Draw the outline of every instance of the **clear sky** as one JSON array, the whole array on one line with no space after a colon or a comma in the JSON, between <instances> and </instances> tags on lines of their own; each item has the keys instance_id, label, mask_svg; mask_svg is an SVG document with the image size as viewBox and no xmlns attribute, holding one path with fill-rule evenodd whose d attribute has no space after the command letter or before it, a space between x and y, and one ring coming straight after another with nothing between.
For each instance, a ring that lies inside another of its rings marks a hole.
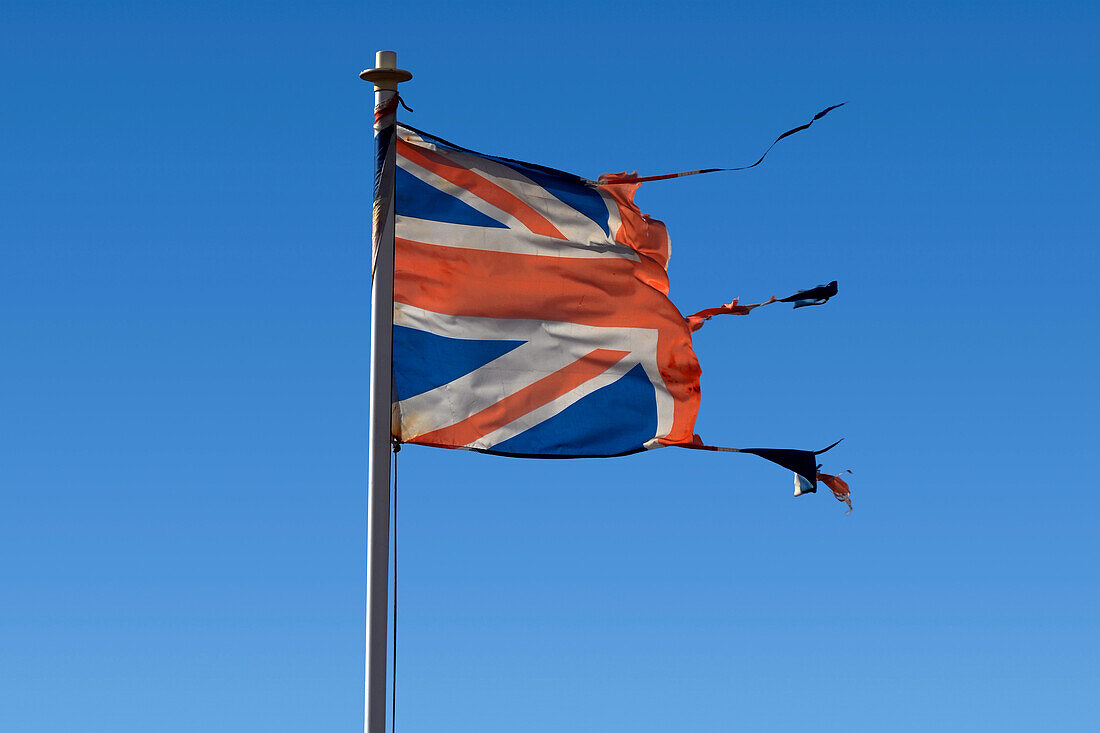
<instances>
[{"instance_id":1,"label":"clear sky","mask_svg":"<svg viewBox=\"0 0 1100 733\"><path fill-rule=\"evenodd\" d=\"M793 499L791 473L754 458L667 449L622 459L538 462L411 447L400 453L400 732L1094 730L1100 711L1100 592L1097 581L1097 226L1098 9L1096 3L818 2L615 3L73 2L15 0L0 11L0 723L2 731L357 731L362 715L372 93L356 76L385 47L416 75L403 89L411 124L472 148L594 176L624 169L650 174L751 162L775 135L832 103L850 102L808 131L783 142L757 170L645 184L637 200L672 232L672 298L685 313L740 297L756 300L837 278L841 294L825 307L713 320L695 339L704 371L698 431L709 443L817 448L845 436L826 466L854 469L852 515L827 493Z\"/></svg>"}]
</instances>

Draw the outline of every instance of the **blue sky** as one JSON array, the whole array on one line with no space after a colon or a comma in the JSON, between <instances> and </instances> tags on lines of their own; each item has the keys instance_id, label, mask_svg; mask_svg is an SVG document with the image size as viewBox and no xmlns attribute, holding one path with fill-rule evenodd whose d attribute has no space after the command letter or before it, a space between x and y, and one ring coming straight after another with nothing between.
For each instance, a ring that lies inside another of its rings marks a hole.
<instances>
[{"instance_id":1,"label":"blue sky","mask_svg":"<svg viewBox=\"0 0 1100 733\"><path fill-rule=\"evenodd\" d=\"M756 170L644 185L637 198L673 235L672 296L683 312L839 279L842 292L827 307L715 320L695 338L704 371L698 432L715 444L820 447L845 436L826 465L854 469L852 514L826 494L792 499L790 474L754 458L667 450L622 459L533 462L411 447L401 453L400 731L774 731L1093 730L1097 716L1100 594L1094 560L1099 502L1091 485L1097 445L1096 240L1097 8L1091 3L464 3L18 2L5 6L1 29L0 516L0 729L27 731L357 730L362 724L371 91L356 75L385 47L416 75L403 89L409 123L483 152L530 160L589 176L632 168L648 174L751 162L775 135L839 100L850 104L781 146Z\"/></svg>"}]
</instances>

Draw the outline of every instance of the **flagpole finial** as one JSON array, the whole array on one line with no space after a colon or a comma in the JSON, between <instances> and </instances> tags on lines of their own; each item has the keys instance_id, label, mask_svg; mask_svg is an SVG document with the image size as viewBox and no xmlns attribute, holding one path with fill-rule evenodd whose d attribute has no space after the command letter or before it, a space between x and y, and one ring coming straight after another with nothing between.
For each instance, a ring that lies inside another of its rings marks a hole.
<instances>
[{"instance_id":1,"label":"flagpole finial","mask_svg":"<svg viewBox=\"0 0 1100 733\"><path fill-rule=\"evenodd\" d=\"M410 80L412 76L411 72L396 67L396 51L381 50L376 53L376 67L364 70L359 74L361 79L374 83L376 90L385 90L396 91L399 83Z\"/></svg>"}]
</instances>

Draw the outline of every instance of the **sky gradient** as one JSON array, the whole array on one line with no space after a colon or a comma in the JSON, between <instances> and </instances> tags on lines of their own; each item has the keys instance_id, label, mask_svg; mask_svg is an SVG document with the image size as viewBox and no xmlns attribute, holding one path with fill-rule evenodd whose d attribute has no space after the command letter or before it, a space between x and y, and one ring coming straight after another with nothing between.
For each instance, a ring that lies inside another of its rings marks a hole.
<instances>
[{"instance_id":1,"label":"sky gradient","mask_svg":"<svg viewBox=\"0 0 1100 733\"><path fill-rule=\"evenodd\" d=\"M843 100L849 104L780 146L755 170L643 184L639 205L667 223L672 238L671 297L685 314L739 297L752 302L837 278L841 293L826 306L715 319L695 337L704 394L696 431L713 444L818 448L844 437L825 466L852 470L853 514L826 493L793 499L791 474L756 458L667 449L620 459L534 462L410 446L400 454L400 594L399 731L973 731L1092 731L1100 714L1100 593L1094 557L1100 504L1091 484L1097 449L1096 186L1100 11L1091 3L521 3L17 2L0 11L0 233L0 729L14 731L358 731L362 720L372 92L356 75L385 47L413 74L399 119L465 146L589 176L631 169L646 174L751 163L778 133Z\"/></svg>"}]
</instances>

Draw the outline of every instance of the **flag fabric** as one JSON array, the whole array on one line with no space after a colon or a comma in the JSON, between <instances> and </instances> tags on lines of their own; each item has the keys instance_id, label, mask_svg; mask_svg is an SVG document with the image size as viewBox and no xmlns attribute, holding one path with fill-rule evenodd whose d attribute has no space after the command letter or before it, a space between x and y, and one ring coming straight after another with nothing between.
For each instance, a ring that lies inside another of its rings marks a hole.
<instances>
[{"instance_id":1,"label":"flag fabric","mask_svg":"<svg viewBox=\"0 0 1100 733\"><path fill-rule=\"evenodd\" d=\"M838 284L836 280L832 282L809 289L798 292L790 296L778 300L778 302L788 302L793 303L793 307L797 308L824 304L833 296L837 295L838 289Z\"/></svg>"},{"instance_id":2,"label":"flag fabric","mask_svg":"<svg viewBox=\"0 0 1100 733\"><path fill-rule=\"evenodd\" d=\"M541 166L475 153L413 129L399 125L397 150L394 333L395 426L402 442L525 456L616 456L664 445L691 443L699 399L699 365L692 348L689 324L668 298L669 237L663 223L642 214L632 199L637 183L594 182Z\"/></svg>"},{"instance_id":3,"label":"flag fabric","mask_svg":"<svg viewBox=\"0 0 1100 733\"><path fill-rule=\"evenodd\" d=\"M779 299L743 306L736 302L684 317L668 297L670 242L664 223L641 212L632 199L640 184L635 174L604 175L595 181L531 163L477 153L411 127L397 125L397 146L393 353L393 432L399 442L526 457L609 457L665 446L707 448L693 431L700 402L700 367L692 345L692 333L715 314L743 314ZM822 301L836 292L817 288L801 299ZM777 451L802 454L798 462L813 465L813 451ZM764 449L743 449L771 459ZM816 486L816 470L805 478Z\"/></svg>"}]
</instances>

